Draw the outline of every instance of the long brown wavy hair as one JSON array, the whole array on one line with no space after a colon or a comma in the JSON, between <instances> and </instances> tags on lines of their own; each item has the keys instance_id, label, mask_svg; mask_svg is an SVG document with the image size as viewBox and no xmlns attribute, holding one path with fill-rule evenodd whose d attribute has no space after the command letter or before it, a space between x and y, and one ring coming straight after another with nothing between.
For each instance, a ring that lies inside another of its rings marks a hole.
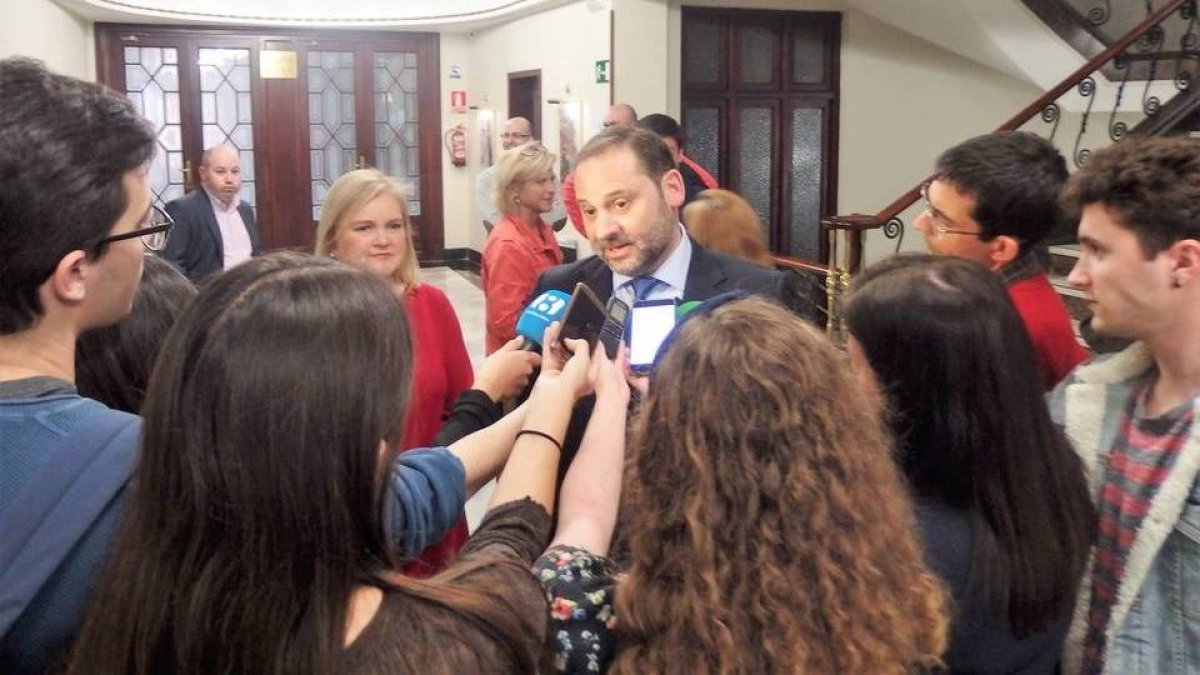
<instances>
[{"instance_id":1,"label":"long brown wavy hair","mask_svg":"<svg viewBox=\"0 0 1200 675\"><path fill-rule=\"evenodd\" d=\"M623 503L631 566L616 592L619 650L612 673L902 673L935 665L947 642L944 592L922 560L911 504L893 460L877 400L859 386L846 359L819 332L777 305L754 298L727 303L682 323L652 376L649 396L634 425Z\"/></svg>"}]
</instances>

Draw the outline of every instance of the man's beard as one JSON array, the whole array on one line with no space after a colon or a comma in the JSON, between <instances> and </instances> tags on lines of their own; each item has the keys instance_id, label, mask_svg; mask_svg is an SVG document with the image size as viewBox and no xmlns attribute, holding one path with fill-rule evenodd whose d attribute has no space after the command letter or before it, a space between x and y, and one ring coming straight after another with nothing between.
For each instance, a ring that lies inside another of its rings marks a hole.
<instances>
[{"instance_id":1,"label":"man's beard","mask_svg":"<svg viewBox=\"0 0 1200 675\"><path fill-rule=\"evenodd\" d=\"M592 246L601 256L612 270L620 274L631 277L644 276L652 273L661 261L663 254L671 244L676 219L674 211L664 203L658 211L654 226L637 243L622 234L608 239L593 241ZM619 263L612 263L603 255L606 248L623 245L633 245L633 256Z\"/></svg>"}]
</instances>

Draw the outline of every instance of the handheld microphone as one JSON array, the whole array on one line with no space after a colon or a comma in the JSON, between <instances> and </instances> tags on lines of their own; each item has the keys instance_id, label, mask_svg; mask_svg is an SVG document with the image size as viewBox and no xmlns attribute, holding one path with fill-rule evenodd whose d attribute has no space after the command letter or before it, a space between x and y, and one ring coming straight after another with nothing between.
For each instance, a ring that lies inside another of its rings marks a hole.
<instances>
[{"instance_id":1,"label":"handheld microphone","mask_svg":"<svg viewBox=\"0 0 1200 675\"><path fill-rule=\"evenodd\" d=\"M571 296L560 290L548 290L535 298L523 311L516 324L516 335L525 339L522 349L529 351L541 351L541 344L546 328L553 322L561 319L566 310Z\"/></svg>"}]
</instances>

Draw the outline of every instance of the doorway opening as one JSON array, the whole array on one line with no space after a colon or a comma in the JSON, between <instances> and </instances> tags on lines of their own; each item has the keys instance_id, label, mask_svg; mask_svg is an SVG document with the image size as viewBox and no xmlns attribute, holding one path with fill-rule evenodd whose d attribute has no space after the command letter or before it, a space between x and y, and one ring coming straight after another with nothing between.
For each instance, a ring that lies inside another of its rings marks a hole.
<instances>
[{"instance_id":1,"label":"doorway opening","mask_svg":"<svg viewBox=\"0 0 1200 675\"><path fill-rule=\"evenodd\" d=\"M523 117L530 121L533 140L541 140L542 135L541 116L541 69L513 72L508 74L508 118Z\"/></svg>"}]
</instances>

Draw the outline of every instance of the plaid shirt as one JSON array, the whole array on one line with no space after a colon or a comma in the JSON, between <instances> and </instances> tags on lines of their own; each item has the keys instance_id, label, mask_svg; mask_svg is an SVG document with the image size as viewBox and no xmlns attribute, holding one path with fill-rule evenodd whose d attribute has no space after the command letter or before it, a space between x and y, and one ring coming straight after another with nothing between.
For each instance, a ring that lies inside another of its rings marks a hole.
<instances>
[{"instance_id":1,"label":"plaid shirt","mask_svg":"<svg viewBox=\"0 0 1200 675\"><path fill-rule=\"evenodd\" d=\"M1143 402L1149 385L1144 384L1131 397L1122 421L1117 442L1109 457L1099 503L1099 535L1094 554L1091 601L1088 612L1087 634L1084 645L1084 673L1102 673L1106 642L1106 632L1131 547L1153 499L1174 465L1180 449L1187 440L1194 417L1191 400L1157 418L1143 417Z\"/></svg>"}]
</instances>

